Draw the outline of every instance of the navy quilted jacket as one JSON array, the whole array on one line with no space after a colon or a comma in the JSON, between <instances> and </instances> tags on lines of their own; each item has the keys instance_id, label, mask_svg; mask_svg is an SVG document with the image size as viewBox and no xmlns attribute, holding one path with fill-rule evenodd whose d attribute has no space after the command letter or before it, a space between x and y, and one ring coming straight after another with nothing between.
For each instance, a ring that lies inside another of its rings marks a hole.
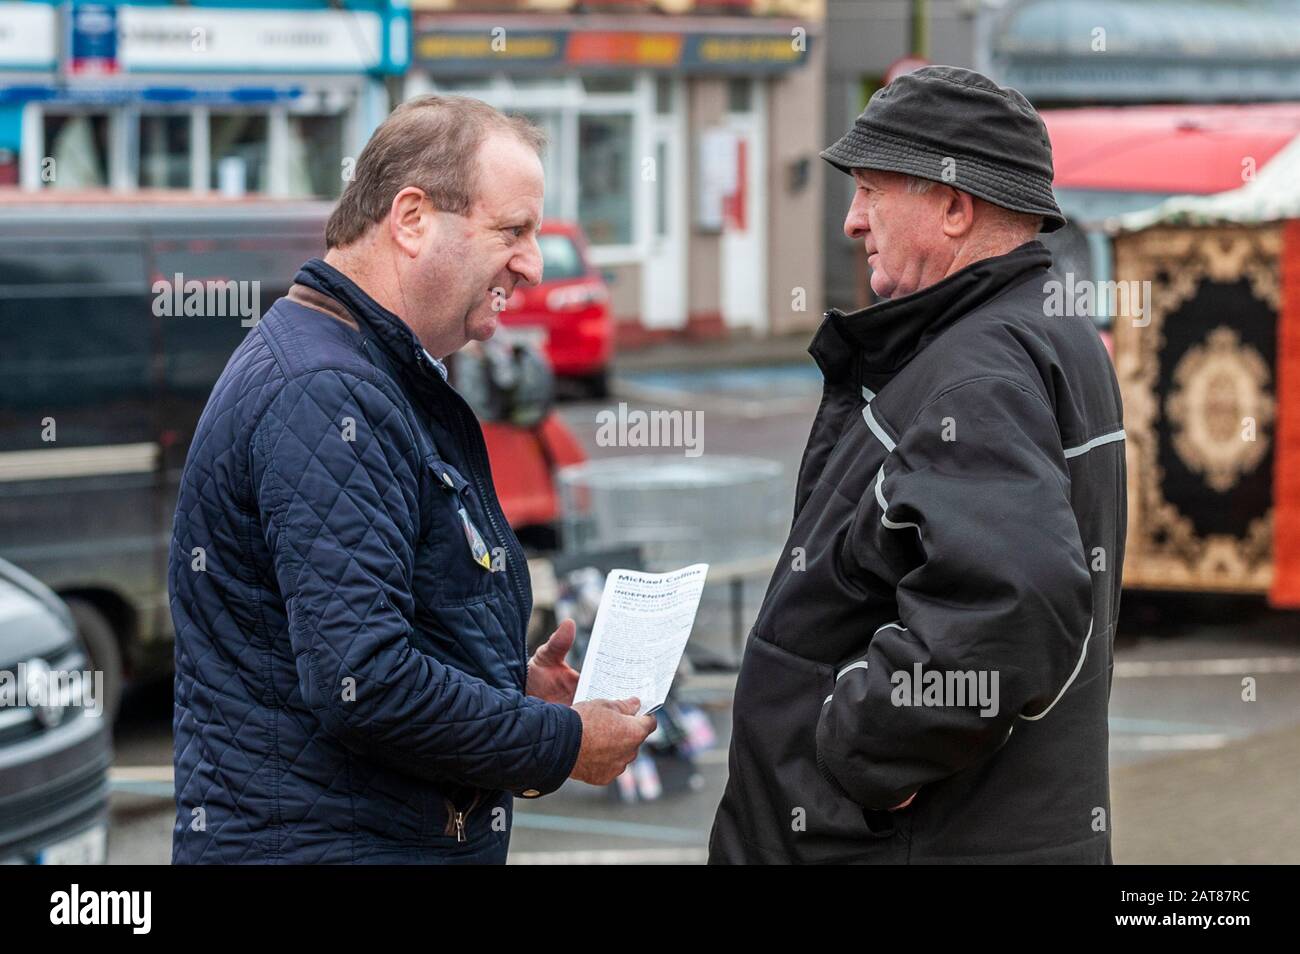
<instances>
[{"instance_id":1,"label":"navy quilted jacket","mask_svg":"<svg viewBox=\"0 0 1300 954\"><path fill-rule=\"evenodd\" d=\"M407 326L325 262L313 259L294 280L333 297L357 319L361 331L286 298L276 302L232 355L200 419L182 477L170 554L169 585L176 634L174 731L177 816L173 840L173 862L503 862L509 841L512 795L547 794L564 782L577 758L582 726L575 710L526 697L525 629L532 603L525 559L495 496L480 427L465 402L445 381Z\"/></svg>"}]
</instances>

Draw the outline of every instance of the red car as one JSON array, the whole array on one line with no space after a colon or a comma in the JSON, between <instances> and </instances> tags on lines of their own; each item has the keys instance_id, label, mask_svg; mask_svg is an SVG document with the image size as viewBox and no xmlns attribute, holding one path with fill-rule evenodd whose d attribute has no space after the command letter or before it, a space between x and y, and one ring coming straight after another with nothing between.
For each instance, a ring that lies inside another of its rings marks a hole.
<instances>
[{"instance_id":1,"label":"red car","mask_svg":"<svg viewBox=\"0 0 1300 954\"><path fill-rule=\"evenodd\" d=\"M602 275L588 260L586 239L578 225L562 221L545 221L540 231L539 240L544 265L543 282L536 287L517 286L501 315L502 328L507 334L533 342L545 353L557 377L578 382L593 396L604 397L608 390L608 369L613 349L613 332L608 287Z\"/></svg>"}]
</instances>

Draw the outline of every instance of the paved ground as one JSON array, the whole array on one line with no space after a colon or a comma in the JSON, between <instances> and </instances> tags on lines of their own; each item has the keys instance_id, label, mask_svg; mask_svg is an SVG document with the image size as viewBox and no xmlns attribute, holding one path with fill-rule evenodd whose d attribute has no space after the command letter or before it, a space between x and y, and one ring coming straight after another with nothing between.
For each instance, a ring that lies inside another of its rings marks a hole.
<instances>
[{"instance_id":1,"label":"paved ground","mask_svg":"<svg viewBox=\"0 0 1300 954\"><path fill-rule=\"evenodd\" d=\"M1122 863L1191 864L1300 864L1300 791L1300 727L1293 725L1237 740L1229 746L1206 752L1187 752L1146 763L1125 765L1115 770L1112 781L1116 861Z\"/></svg>"},{"instance_id":2,"label":"paved ground","mask_svg":"<svg viewBox=\"0 0 1300 954\"><path fill-rule=\"evenodd\" d=\"M1254 601L1180 597L1162 599L1126 593L1111 710L1113 815L1116 859L1121 863L1300 863L1300 615L1272 613ZM641 407L703 409L706 413L706 453L751 454L779 460L790 488L816 401L816 376L799 343L748 343L745 358L758 366L717 372L738 346L691 346L689 368L664 365L676 360L674 349L664 349L658 362L643 355L621 368L612 402L565 404L562 413L595 457L640 451L595 446L596 413L620 400ZM648 803L622 803L609 791L571 783L549 798L520 805L512 845L512 862L694 863L703 860L707 833L725 782L731 675L709 672L692 678L683 689L710 714L720 743L699 760L697 785ZM110 862L165 863L170 855L170 686L160 685L133 694L119 731ZM712 655L725 655L732 647L725 600L701 617L695 640ZM748 590L744 613L752 615L762 591L762 580ZM1257 701L1242 701L1242 679L1256 679Z\"/></svg>"},{"instance_id":3,"label":"paved ground","mask_svg":"<svg viewBox=\"0 0 1300 954\"><path fill-rule=\"evenodd\" d=\"M1184 625L1180 636L1162 633L1120 646L1111 710L1113 811L1116 860L1120 863L1300 863L1300 673L1300 639L1270 632L1269 622L1251 618L1242 625ZM653 803L620 803L610 791L570 782L552 797L519 806L513 843L513 863L703 862L708 829L726 779L725 744L729 734L730 677L709 673L690 682L687 694L706 707L718 730L719 745L699 760L700 789L668 795ZM115 785L110 860L115 863L166 863L171 823L169 695L164 685L134 698L129 722L122 727ZM1241 673L1256 675L1260 700L1249 704L1240 699Z\"/></svg>"}]
</instances>

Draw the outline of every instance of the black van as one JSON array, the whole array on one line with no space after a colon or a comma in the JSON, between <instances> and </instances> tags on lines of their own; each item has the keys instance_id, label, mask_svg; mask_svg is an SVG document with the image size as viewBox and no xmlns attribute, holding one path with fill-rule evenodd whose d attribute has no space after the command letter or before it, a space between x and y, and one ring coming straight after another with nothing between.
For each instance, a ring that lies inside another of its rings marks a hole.
<instances>
[{"instance_id":1,"label":"black van","mask_svg":"<svg viewBox=\"0 0 1300 954\"><path fill-rule=\"evenodd\" d=\"M105 673L109 710L114 711L124 675L140 678L169 670L173 634L166 589L167 555L177 484L195 424L227 359L263 310L285 293L300 263L323 252L323 229L330 207L327 203L124 199L94 202L44 195L0 199L0 554L47 584L67 602L96 668ZM230 309L186 315L187 289L223 289L231 282L257 310L252 320Z\"/></svg>"}]
</instances>

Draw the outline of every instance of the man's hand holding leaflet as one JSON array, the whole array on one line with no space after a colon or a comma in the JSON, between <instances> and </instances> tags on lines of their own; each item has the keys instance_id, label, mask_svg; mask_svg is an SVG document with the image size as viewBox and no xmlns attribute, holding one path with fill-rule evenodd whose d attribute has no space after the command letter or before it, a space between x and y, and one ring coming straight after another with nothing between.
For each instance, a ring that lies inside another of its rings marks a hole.
<instances>
[{"instance_id":1,"label":"man's hand holding leaflet","mask_svg":"<svg viewBox=\"0 0 1300 954\"><path fill-rule=\"evenodd\" d=\"M667 573L655 574L613 569L607 579L575 696L577 701L598 698L620 699L635 696L641 701L640 714L652 712L664 703L693 626L709 565L697 564Z\"/></svg>"}]
</instances>

